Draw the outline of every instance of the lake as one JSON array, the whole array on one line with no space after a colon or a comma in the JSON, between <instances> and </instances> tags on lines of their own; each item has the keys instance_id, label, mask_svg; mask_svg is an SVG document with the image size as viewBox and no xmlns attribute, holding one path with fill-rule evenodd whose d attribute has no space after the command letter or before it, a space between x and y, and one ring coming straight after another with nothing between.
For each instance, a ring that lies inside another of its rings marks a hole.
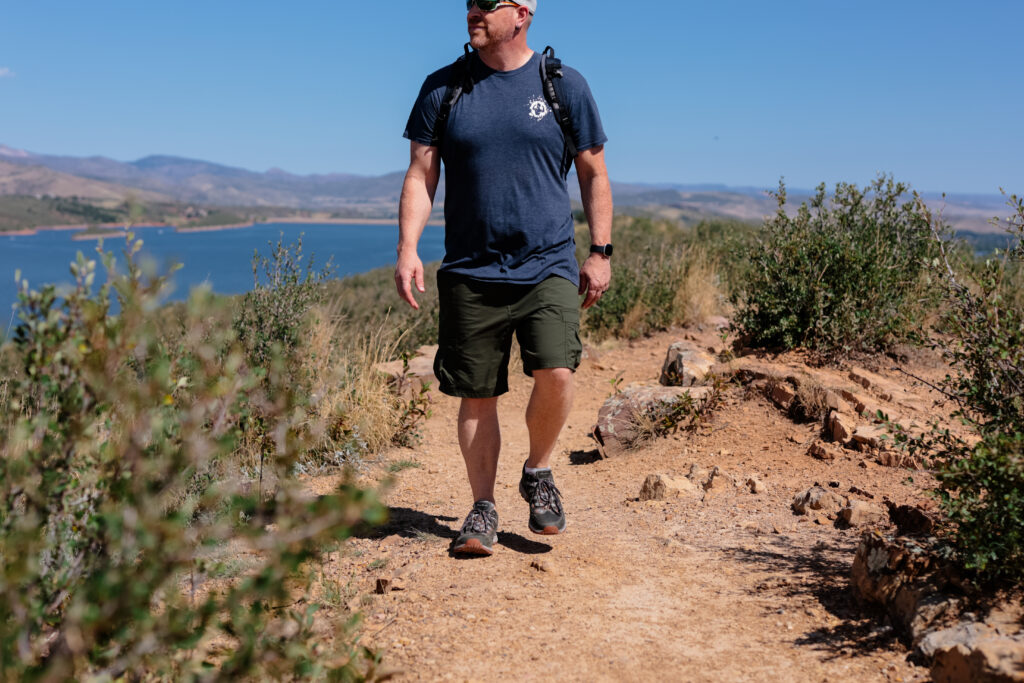
<instances>
[{"instance_id":1,"label":"lake","mask_svg":"<svg viewBox=\"0 0 1024 683\"><path fill-rule=\"evenodd\" d=\"M282 238L287 245L302 237L305 264L311 254L317 269L332 257L338 278L394 264L398 232L397 225L263 223L251 227L207 232L177 232L172 228L136 228L136 237L143 240L143 256L154 259L164 273L167 264L178 262L184 265L175 275L170 300L182 300L197 285L207 283L219 294L236 294L249 291L253 284L251 261L254 250L269 256L271 248L268 244ZM102 282L105 274L95 250L97 240L72 240L75 231L42 231L36 235L0 237L0 339L13 322L12 308L18 298L14 272L20 269L22 277L28 279L31 289L38 289L46 283L70 284L74 281L68 268L78 252L98 261L97 283ZM420 255L424 262L440 260L444 255L443 227L427 225L420 243ZM109 238L104 241L104 249L115 253L123 265L124 239Z\"/></svg>"}]
</instances>

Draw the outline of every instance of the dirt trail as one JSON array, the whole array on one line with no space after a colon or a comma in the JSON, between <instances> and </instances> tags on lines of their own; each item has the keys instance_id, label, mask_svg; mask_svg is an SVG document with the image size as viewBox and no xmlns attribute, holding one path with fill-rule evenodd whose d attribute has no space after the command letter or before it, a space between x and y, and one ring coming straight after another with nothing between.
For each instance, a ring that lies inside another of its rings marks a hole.
<instances>
[{"instance_id":1,"label":"dirt trail","mask_svg":"<svg viewBox=\"0 0 1024 683\"><path fill-rule=\"evenodd\" d=\"M824 681L927 680L927 671L906 662L907 654L887 629L866 618L849 597L847 577L859 531L841 531L792 514L789 505L793 495L817 482L846 492L852 486L901 503L920 500L922 481L909 482L908 471L879 467L853 452L829 463L809 458L807 448L820 427L791 423L765 399L732 389L708 426L612 460L597 460L588 433L619 375L625 383L656 378L667 347L681 332L620 345L584 362L577 375L577 399L552 464L570 519L566 534L554 537L535 536L527 529L527 509L516 488L528 441L522 417L532 381L519 374L500 405L503 441L496 505L501 518L498 548L491 558L450 557L448 547L472 502L454 432L457 401L437 394L419 447L388 452L368 477L382 479L389 464L413 460L421 465L401 470L386 500L392 511L390 523L370 537L353 539L345 553L333 555L324 568L325 580L338 585L348 606L366 613L363 642L385 650L385 669L400 671L399 680L537 680ZM761 495L738 489L702 502L689 498L639 503L636 495L649 473L684 475L692 463L719 467L739 479L756 473L770 488ZM374 594L378 579L395 579L400 589ZM314 491L326 492L335 479L325 477L311 481Z\"/></svg>"}]
</instances>

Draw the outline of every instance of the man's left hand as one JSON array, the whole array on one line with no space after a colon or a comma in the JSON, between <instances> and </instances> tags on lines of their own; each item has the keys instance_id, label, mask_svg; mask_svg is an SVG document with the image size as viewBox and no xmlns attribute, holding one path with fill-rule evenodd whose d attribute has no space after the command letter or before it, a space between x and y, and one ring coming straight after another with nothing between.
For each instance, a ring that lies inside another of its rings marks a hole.
<instances>
[{"instance_id":1,"label":"man's left hand","mask_svg":"<svg viewBox=\"0 0 1024 683\"><path fill-rule=\"evenodd\" d=\"M611 279L611 272L610 259L600 254L591 254L583 264L580 270L580 276L579 295L586 295L582 305L585 310L595 304L609 288Z\"/></svg>"}]
</instances>

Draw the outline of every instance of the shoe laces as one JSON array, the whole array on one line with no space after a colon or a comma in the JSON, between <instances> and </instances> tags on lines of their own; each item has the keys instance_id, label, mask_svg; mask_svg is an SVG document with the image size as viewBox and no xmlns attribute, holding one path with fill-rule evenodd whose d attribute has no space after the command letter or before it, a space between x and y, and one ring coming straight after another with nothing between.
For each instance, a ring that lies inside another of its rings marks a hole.
<instances>
[{"instance_id":1,"label":"shoe laces","mask_svg":"<svg viewBox=\"0 0 1024 683\"><path fill-rule=\"evenodd\" d=\"M473 507L467 516L461 528L461 533L469 533L484 534L488 533L488 524L494 524L489 511Z\"/></svg>"},{"instance_id":2,"label":"shoe laces","mask_svg":"<svg viewBox=\"0 0 1024 683\"><path fill-rule=\"evenodd\" d=\"M531 506L535 508L548 509L558 515L562 514L562 507L560 499L560 492L551 479L540 479L535 486L531 500Z\"/></svg>"}]
</instances>

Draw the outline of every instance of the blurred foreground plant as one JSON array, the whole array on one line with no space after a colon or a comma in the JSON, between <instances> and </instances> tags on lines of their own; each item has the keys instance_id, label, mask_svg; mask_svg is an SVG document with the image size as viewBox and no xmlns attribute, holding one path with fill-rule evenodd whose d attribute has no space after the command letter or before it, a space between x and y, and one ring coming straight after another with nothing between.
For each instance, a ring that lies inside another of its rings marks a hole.
<instances>
[{"instance_id":1,"label":"blurred foreground plant","mask_svg":"<svg viewBox=\"0 0 1024 683\"><path fill-rule=\"evenodd\" d=\"M942 286L946 308L941 333L933 338L952 370L937 388L956 405L953 416L968 429L966 435L935 425L928 434L912 436L895 425L897 443L926 458L934 469L939 485L936 491L941 507L952 523L950 541L962 564L985 578L1024 580L1024 312L1020 304L1020 293L1006 284L1024 261L1024 200L1014 196L1009 199L1014 212L1004 226L1012 238L1011 247L978 265L955 263L955 252L936 229L934 234L940 253L932 262L932 269Z\"/></svg>"},{"instance_id":2,"label":"blurred foreground plant","mask_svg":"<svg viewBox=\"0 0 1024 683\"><path fill-rule=\"evenodd\" d=\"M275 351L269 351L264 368L252 367L232 328L209 323L223 318L209 294L195 293L189 301L179 345L171 352L156 331L156 307L166 278L146 276L133 260L142 243L130 242L123 274L116 274L114 257L103 254L108 280L92 295L96 264L80 256L72 268L77 286L61 299L52 286L35 291L20 283L20 321L12 343L22 371L6 389L8 408L0 424L0 678L60 680L137 678L223 680L239 677L356 679L373 674L374 658L345 637L353 623L330 626L331 638L314 637L316 606L300 597L310 586L309 567L324 545L346 537L356 523L379 520L384 511L373 495L346 481L331 495L311 497L289 475L306 446L308 412ZM238 479L217 479L195 488L195 478L238 447L242 414L258 413L268 438L261 441L262 458L279 483L272 497ZM258 558L258 566L236 580L220 580L214 550L226 544ZM181 492L191 487L196 493L182 505ZM200 508L217 514L195 515Z\"/></svg>"}]
</instances>

